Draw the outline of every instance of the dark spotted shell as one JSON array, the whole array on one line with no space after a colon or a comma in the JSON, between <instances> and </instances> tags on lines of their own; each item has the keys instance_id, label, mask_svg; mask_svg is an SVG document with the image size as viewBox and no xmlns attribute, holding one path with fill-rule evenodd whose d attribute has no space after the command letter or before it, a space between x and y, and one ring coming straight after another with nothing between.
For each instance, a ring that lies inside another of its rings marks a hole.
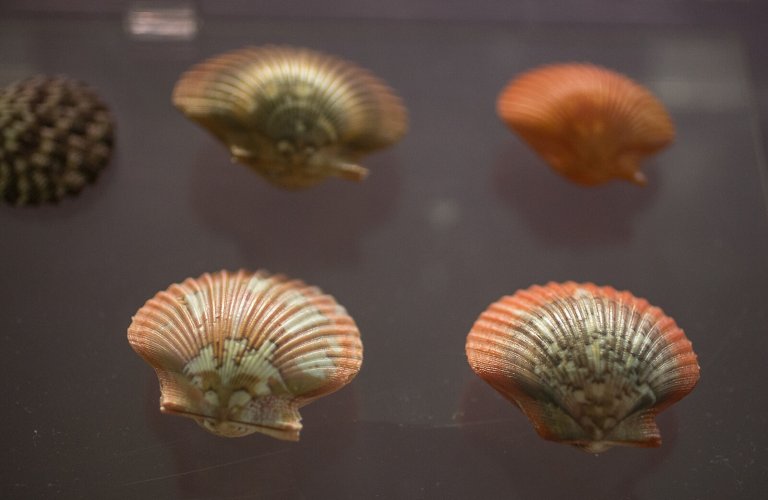
<instances>
[{"instance_id":1,"label":"dark spotted shell","mask_svg":"<svg viewBox=\"0 0 768 500\"><path fill-rule=\"evenodd\" d=\"M275 46L244 48L211 58L193 67L181 76L173 92L173 103L188 117L204 127L226 145L234 159L253 168L271 182L283 188L301 188L314 185L331 176L360 181L367 175L367 170L354 163L364 155L397 142L407 129L407 114L402 102L386 84L362 68L337 58L307 49Z\"/></svg>"},{"instance_id":2,"label":"dark spotted shell","mask_svg":"<svg viewBox=\"0 0 768 500\"><path fill-rule=\"evenodd\" d=\"M94 182L101 171L109 162L114 141L113 120L106 106L92 89L80 82L63 76L37 76L0 88L0 198L11 205L35 205L46 202L57 202L65 197L79 193L86 184Z\"/></svg>"},{"instance_id":3,"label":"dark spotted shell","mask_svg":"<svg viewBox=\"0 0 768 500\"><path fill-rule=\"evenodd\" d=\"M568 283L532 287L501 299L489 307L477 320L467 337L466 352L470 366L483 379L517 405L532 421L539 434L546 439L567 443L597 453L616 445L647 447L660 446L661 437L655 422L656 414L687 395L699 380L699 366L691 344L677 324L660 309L629 293L588 283Z\"/></svg>"}]
</instances>

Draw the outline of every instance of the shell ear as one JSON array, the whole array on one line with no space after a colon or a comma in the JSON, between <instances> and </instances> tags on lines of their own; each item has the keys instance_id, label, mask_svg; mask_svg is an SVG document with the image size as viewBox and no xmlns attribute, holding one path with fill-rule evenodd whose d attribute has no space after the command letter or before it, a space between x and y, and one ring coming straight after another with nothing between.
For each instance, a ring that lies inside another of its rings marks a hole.
<instances>
[{"instance_id":1,"label":"shell ear","mask_svg":"<svg viewBox=\"0 0 768 500\"><path fill-rule=\"evenodd\" d=\"M361 166L355 164L342 161L343 160L332 159L329 164L329 171L335 176L349 180L360 182L368 176L369 170Z\"/></svg>"},{"instance_id":2,"label":"shell ear","mask_svg":"<svg viewBox=\"0 0 768 500\"><path fill-rule=\"evenodd\" d=\"M583 428L576 423L573 418L564 411L557 405L551 402L545 401L541 402L532 398L524 397L517 401L518 406L523 412L532 422L537 433L544 439L561 442L585 442L590 440L590 438Z\"/></svg>"},{"instance_id":3,"label":"shell ear","mask_svg":"<svg viewBox=\"0 0 768 500\"><path fill-rule=\"evenodd\" d=\"M216 418L216 412L215 407L206 401L201 390L193 385L188 378L181 374L166 370L156 369L161 392L160 409L163 413L168 413L189 416L194 418L201 417Z\"/></svg>"},{"instance_id":4,"label":"shell ear","mask_svg":"<svg viewBox=\"0 0 768 500\"><path fill-rule=\"evenodd\" d=\"M231 145L229 149L232 156L232 161L235 162L246 163L256 157L253 151L242 147L237 145Z\"/></svg>"},{"instance_id":5,"label":"shell ear","mask_svg":"<svg viewBox=\"0 0 768 500\"><path fill-rule=\"evenodd\" d=\"M655 420L656 410L644 410L624 419L606 437L606 441L610 441L617 444L640 447L657 447L661 446L661 435Z\"/></svg>"},{"instance_id":6,"label":"shell ear","mask_svg":"<svg viewBox=\"0 0 768 500\"><path fill-rule=\"evenodd\" d=\"M647 178L645 174L639 171L634 171L628 178L629 181L641 186L645 186L648 182Z\"/></svg>"}]
</instances>

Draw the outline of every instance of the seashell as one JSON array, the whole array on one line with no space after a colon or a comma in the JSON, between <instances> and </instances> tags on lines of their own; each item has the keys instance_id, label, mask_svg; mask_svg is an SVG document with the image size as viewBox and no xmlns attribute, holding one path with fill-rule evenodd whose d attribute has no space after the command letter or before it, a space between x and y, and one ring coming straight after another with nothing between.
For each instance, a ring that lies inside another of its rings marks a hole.
<instances>
[{"instance_id":1,"label":"seashell","mask_svg":"<svg viewBox=\"0 0 768 500\"><path fill-rule=\"evenodd\" d=\"M365 70L343 60L306 49L275 46L245 48L214 57L195 66L181 76L173 92L173 103L189 118L201 125L228 146L234 160L250 166L273 183L284 188L300 188L312 186L331 176L360 181L369 171L355 163L361 156L394 143L404 135L407 127L407 114L401 101L387 85Z\"/></svg>"},{"instance_id":2,"label":"seashell","mask_svg":"<svg viewBox=\"0 0 768 500\"><path fill-rule=\"evenodd\" d=\"M57 202L66 196L78 194L87 183L92 183L109 161L114 141L113 120L107 108L94 91L81 82L62 76L45 76L41 75L22 80L0 89L0 198L11 205L35 205L45 202Z\"/></svg>"},{"instance_id":3,"label":"seashell","mask_svg":"<svg viewBox=\"0 0 768 500\"><path fill-rule=\"evenodd\" d=\"M545 67L528 72L512 81L500 94L497 104L497 113L504 122L519 135L558 172L571 180L584 185L600 184L615 178L622 179L641 185L646 184L646 178L639 170L641 161L670 144L674 137L674 128L670 117L663 104L646 89L625 76L601 67L585 64L559 64Z\"/></svg>"},{"instance_id":4,"label":"seashell","mask_svg":"<svg viewBox=\"0 0 768 500\"><path fill-rule=\"evenodd\" d=\"M136 313L128 330L128 339L133 349L154 368L159 379L161 394L160 411L192 418L211 433L227 437L237 437L259 432L284 440L298 440L301 427L299 408L316 399L339 389L356 376L362 362L362 347L359 332L353 320L334 298L303 282L261 271L251 273L242 270L234 273L222 271L172 285L151 299Z\"/></svg>"},{"instance_id":5,"label":"seashell","mask_svg":"<svg viewBox=\"0 0 768 500\"><path fill-rule=\"evenodd\" d=\"M502 298L481 314L467 337L466 352L470 366L478 375L515 404L527 415L542 438L571 444L596 454L616 445L643 447L660 447L661 438L654 416L693 390L699 378L699 367L690 342L674 320L644 300L608 287L568 282L536 286Z\"/></svg>"}]
</instances>

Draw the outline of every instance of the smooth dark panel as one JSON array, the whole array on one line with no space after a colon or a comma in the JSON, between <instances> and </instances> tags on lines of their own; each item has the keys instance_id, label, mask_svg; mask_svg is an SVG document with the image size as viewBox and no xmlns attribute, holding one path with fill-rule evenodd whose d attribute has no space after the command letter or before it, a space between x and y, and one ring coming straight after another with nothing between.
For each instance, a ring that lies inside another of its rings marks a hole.
<instances>
[{"instance_id":1,"label":"smooth dark panel","mask_svg":"<svg viewBox=\"0 0 768 500\"><path fill-rule=\"evenodd\" d=\"M143 41L130 37L116 18L0 19L0 82L38 72L65 73L93 84L113 107L119 127L115 159L96 185L59 206L31 209L0 207L1 375L6 384L0 489L11 498L126 498L759 498L768 483L768 403L762 385L768 379L765 284L768 280L768 225L763 185L765 152L751 68L757 64L751 38L732 30L518 26L482 23L221 20L204 18L198 36L190 41ZM129 348L125 334L132 314L158 290L208 270L265 267L307 280L334 295L358 321L366 348L363 370L350 386L305 408L302 441L289 444L261 436L227 440L207 434L190 420L159 414L157 381L151 369ZM598 457L539 439L524 416L473 375L464 357L464 338L475 319L491 301L535 282L586 280L630 290L664 309L685 329L700 358L703 378L694 393L659 417L665 445L654 450L614 449ZM398 90L410 108L412 128L400 144L365 160L373 174L361 185L334 180L300 193L279 191L242 166L231 164L223 147L171 107L169 95L179 72L205 57L249 44L290 43L335 53L371 69ZM544 63L568 60L590 61L620 70L653 89L668 106L679 131L675 144L647 164L648 188L617 183L591 189L574 186L554 173L495 117L496 93L514 74Z\"/></svg>"}]
</instances>

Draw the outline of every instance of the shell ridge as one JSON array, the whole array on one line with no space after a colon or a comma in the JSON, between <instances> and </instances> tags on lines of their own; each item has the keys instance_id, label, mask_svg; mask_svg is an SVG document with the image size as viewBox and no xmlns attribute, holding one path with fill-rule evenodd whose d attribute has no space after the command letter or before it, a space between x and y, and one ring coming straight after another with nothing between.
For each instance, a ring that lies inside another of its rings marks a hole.
<instances>
[{"instance_id":1,"label":"shell ridge","mask_svg":"<svg viewBox=\"0 0 768 500\"><path fill-rule=\"evenodd\" d=\"M182 310L187 312L193 327L191 331L197 334L205 325L203 305L200 301L200 295L204 292L193 282L185 281L185 282L172 288L170 292L172 294L178 291L182 300ZM192 337L195 346L199 348L204 347L205 339L196 335ZM174 296L167 297L173 299L178 303Z\"/></svg>"},{"instance_id":2,"label":"shell ridge","mask_svg":"<svg viewBox=\"0 0 768 500\"><path fill-rule=\"evenodd\" d=\"M676 387L677 385L688 386L687 379L680 379L675 376L682 372L686 372L690 369L689 366L697 365L695 355L682 356L678 355L668 355L663 362L656 364L656 371L648 375L648 382L654 389L658 390L661 396L666 397L670 393L669 386ZM670 392L675 392L674 389Z\"/></svg>"},{"instance_id":3,"label":"shell ridge","mask_svg":"<svg viewBox=\"0 0 768 500\"><path fill-rule=\"evenodd\" d=\"M275 308L272 305L272 301L276 297L275 288L285 281L284 276L273 276L264 279L253 277L247 286L252 298L251 302L252 306L249 310L244 330L249 338L249 347L252 348L256 344L272 337L274 333L268 328L269 322L269 316L273 313Z\"/></svg>"},{"instance_id":4,"label":"shell ridge","mask_svg":"<svg viewBox=\"0 0 768 500\"><path fill-rule=\"evenodd\" d=\"M155 342L149 342L137 334L136 328L152 328L158 326L162 328L163 324L146 319L135 323L135 329L129 330L129 338L134 349L139 355L151 362L158 360L172 360L175 358L182 358L185 354L184 349L179 349L178 345L164 339L153 339Z\"/></svg>"},{"instance_id":5,"label":"shell ridge","mask_svg":"<svg viewBox=\"0 0 768 500\"><path fill-rule=\"evenodd\" d=\"M675 350L675 343L685 334L674 324L661 326L658 321L654 323L654 327L646 338L647 348L640 352L637 356L648 361L648 366L645 373L643 373L644 378L649 379L651 374L661 366L669 356L669 350ZM679 331L681 335L676 335L671 339L667 332L674 332Z\"/></svg>"},{"instance_id":6,"label":"shell ridge","mask_svg":"<svg viewBox=\"0 0 768 500\"><path fill-rule=\"evenodd\" d=\"M348 371L350 367L358 367L361 358L340 350L342 352L336 352L332 351L323 356L315 354L294 358L289 366L282 371L283 375L287 380L297 375L311 375L313 372L317 372L316 378L325 379L330 382L330 373L335 372L339 372L339 367L344 372Z\"/></svg>"},{"instance_id":7,"label":"shell ridge","mask_svg":"<svg viewBox=\"0 0 768 500\"><path fill-rule=\"evenodd\" d=\"M165 358L169 353L173 353L185 358L189 356L193 348L185 337L172 333L171 326L175 318L164 311L161 314L156 312L155 321L150 323L149 318L140 324L144 326L155 324L164 332L168 332L169 339L161 338L155 338L153 343L143 342L144 349L151 349L155 355L162 354Z\"/></svg>"},{"instance_id":8,"label":"shell ridge","mask_svg":"<svg viewBox=\"0 0 768 500\"><path fill-rule=\"evenodd\" d=\"M307 288L302 282L294 281L276 283L271 290L272 299L281 301L279 306L267 308L259 326L264 338L272 338L277 340L280 336L280 332L285 332L284 319L287 315L295 314L303 307L312 307L301 292L301 290Z\"/></svg>"},{"instance_id":9,"label":"shell ridge","mask_svg":"<svg viewBox=\"0 0 768 500\"><path fill-rule=\"evenodd\" d=\"M227 363L224 341L214 338L217 332L225 331L224 326L216 320L221 310L221 288L228 284L228 275L219 272L216 276L206 273L196 280L189 283L195 291L191 296L197 309L197 313L202 324L200 338L204 343L203 348L208 345L213 345L214 358L220 364Z\"/></svg>"},{"instance_id":10,"label":"shell ridge","mask_svg":"<svg viewBox=\"0 0 768 500\"><path fill-rule=\"evenodd\" d=\"M162 331L173 337L186 356L195 351L195 346L194 337L190 338L179 333L173 333L171 327L175 327L180 333L187 329L193 332L197 332L197 324L194 323L190 324L190 318L184 316L184 308L179 307L179 303L173 293L165 292L161 292L148 302L147 306L151 309L152 314L149 318L154 317L162 326Z\"/></svg>"},{"instance_id":11,"label":"shell ridge","mask_svg":"<svg viewBox=\"0 0 768 500\"><path fill-rule=\"evenodd\" d=\"M540 334L540 329L535 324L525 323L518 320L510 324L510 329L518 331L524 335L524 337L513 342L505 339L498 333L504 334L505 330L499 328L495 320L497 319L501 321L507 320L509 316L497 316L492 319L480 317L485 324L478 325L482 328L487 325L486 332L492 334L484 336L486 341L490 339L500 347L507 350L515 348L522 342L526 345L520 345L521 353L525 352L525 348L533 344L537 349L537 353L546 353L546 343ZM538 361L537 358L532 361Z\"/></svg>"},{"instance_id":12,"label":"shell ridge","mask_svg":"<svg viewBox=\"0 0 768 500\"><path fill-rule=\"evenodd\" d=\"M185 327L186 323L183 318L176 311L174 306L176 305L175 298L165 293L161 295L159 294L145 304L152 308L152 314L144 320L146 321L153 321L164 329L168 329L168 326ZM191 344L187 344L187 351L191 351L192 347Z\"/></svg>"},{"instance_id":13,"label":"shell ridge","mask_svg":"<svg viewBox=\"0 0 768 500\"><path fill-rule=\"evenodd\" d=\"M359 340L355 334L357 327L342 328L332 323L324 323L303 330L300 337L296 336L280 345L275 354L275 359L280 361L281 365L311 356L329 357L329 353L342 351L351 344L359 345ZM325 343L322 352L315 349L318 342Z\"/></svg>"},{"instance_id":14,"label":"shell ridge","mask_svg":"<svg viewBox=\"0 0 768 500\"><path fill-rule=\"evenodd\" d=\"M202 69L189 71L183 75L173 95L174 104L183 108L185 112L192 113L198 116L204 116L208 114L226 116L227 111L233 113L241 119L246 117L250 108L252 99L241 87L246 83L235 75L227 73L211 74L215 71L224 71L225 68L200 68Z\"/></svg>"},{"instance_id":15,"label":"shell ridge","mask_svg":"<svg viewBox=\"0 0 768 500\"><path fill-rule=\"evenodd\" d=\"M301 341L294 338L294 333L299 331L303 333L302 337L312 338L314 332L324 328L327 330L336 326L332 321L323 316L321 312L316 310L307 312L306 307L303 311L300 307L291 311L290 320L285 323L281 335L275 338L280 341L281 351L292 348L295 343ZM283 337L290 339L283 342Z\"/></svg>"},{"instance_id":16,"label":"shell ridge","mask_svg":"<svg viewBox=\"0 0 768 500\"><path fill-rule=\"evenodd\" d=\"M224 328L233 333L233 338L247 339L248 333L244 328L244 321L252 307L246 307L244 311L240 311L237 306L239 304L244 304L248 303L247 297L248 293L247 288L244 283L247 278L243 275L242 271L238 271L234 276L230 293L228 293L229 299L224 302L221 312L221 318L224 318L227 324L223 325ZM250 345L247 341L245 345Z\"/></svg>"},{"instance_id":17,"label":"shell ridge","mask_svg":"<svg viewBox=\"0 0 768 500\"><path fill-rule=\"evenodd\" d=\"M521 340L525 343L506 341L502 338L505 330L499 330L497 323L492 321L485 324L479 323L485 321L484 313L476 324L471 335L471 351L476 351L482 345L484 358L491 356L501 360L506 352L513 352L526 361L525 373L520 376L530 386L534 386L540 380L540 376L535 372L534 368L541 358L531 358L525 354L530 353L530 349L526 349L526 344L537 346L536 353L549 356L544 341L537 335L538 331L523 330L525 337ZM489 364L486 360L474 366L482 366L484 370ZM492 346L496 346L492 351L488 348ZM503 321L504 317L498 318Z\"/></svg>"},{"instance_id":18,"label":"shell ridge","mask_svg":"<svg viewBox=\"0 0 768 500\"><path fill-rule=\"evenodd\" d=\"M329 353L335 353L343 351L348 347L354 346L357 350L360 350L360 344L359 339L355 333L358 328L352 327L341 329L336 324L324 324L310 329L304 330L301 338L295 338L281 345L275 354L276 358L282 360L286 356L290 356L290 359L298 359L308 355L321 356L328 356ZM328 350L321 353L314 350L315 345L309 345L317 342L324 342L330 344L332 341L334 345L328 345ZM310 352L304 355L304 351Z\"/></svg>"}]
</instances>

